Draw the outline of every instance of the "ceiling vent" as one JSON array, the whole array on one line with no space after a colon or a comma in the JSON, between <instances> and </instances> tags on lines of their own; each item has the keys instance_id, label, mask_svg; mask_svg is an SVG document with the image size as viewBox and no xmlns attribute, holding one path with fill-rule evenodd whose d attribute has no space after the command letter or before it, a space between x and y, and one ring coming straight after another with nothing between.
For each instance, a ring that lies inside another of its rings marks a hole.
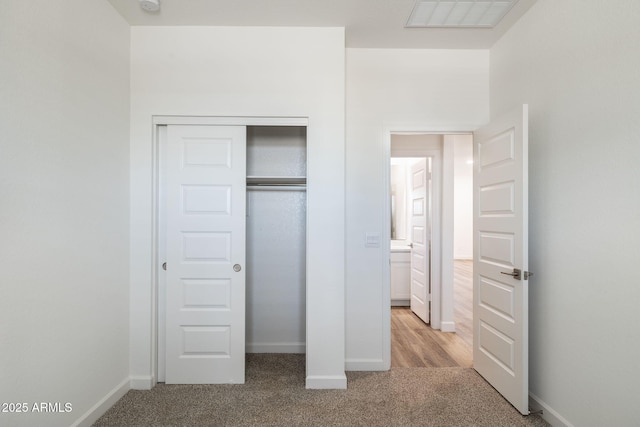
<instances>
[{"instance_id":1,"label":"ceiling vent","mask_svg":"<svg viewBox=\"0 0 640 427\"><path fill-rule=\"evenodd\" d=\"M456 27L469 28L494 28L518 0L457 0L418 0L415 5L405 27L410 28Z\"/></svg>"}]
</instances>

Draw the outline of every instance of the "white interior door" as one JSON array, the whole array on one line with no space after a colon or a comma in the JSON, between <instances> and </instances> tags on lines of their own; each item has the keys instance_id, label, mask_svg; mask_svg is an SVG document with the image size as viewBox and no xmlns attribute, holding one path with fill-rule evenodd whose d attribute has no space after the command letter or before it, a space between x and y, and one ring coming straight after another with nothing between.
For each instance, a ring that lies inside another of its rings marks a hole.
<instances>
[{"instance_id":1,"label":"white interior door","mask_svg":"<svg viewBox=\"0 0 640 427\"><path fill-rule=\"evenodd\" d=\"M245 339L245 277L246 129L242 126L188 126L168 125L166 154L164 163L166 180L166 323L165 382L171 384L244 383Z\"/></svg>"},{"instance_id":2,"label":"white interior door","mask_svg":"<svg viewBox=\"0 0 640 427\"><path fill-rule=\"evenodd\" d=\"M525 106L489 124L474 134L474 302L473 308L474 368L516 408L523 414L528 413L528 207L528 108Z\"/></svg>"},{"instance_id":3,"label":"white interior door","mask_svg":"<svg viewBox=\"0 0 640 427\"><path fill-rule=\"evenodd\" d=\"M430 278L429 264L430 246L430 231L428 218L429 212L429 192L428 183L430 176L426 159L421 159L411 166L411 194L410 198L411 220L411 240L412 244L411 257L411 295L410 306L412 311L425 322L429 324Z\"/></svg>"}]
</instances>

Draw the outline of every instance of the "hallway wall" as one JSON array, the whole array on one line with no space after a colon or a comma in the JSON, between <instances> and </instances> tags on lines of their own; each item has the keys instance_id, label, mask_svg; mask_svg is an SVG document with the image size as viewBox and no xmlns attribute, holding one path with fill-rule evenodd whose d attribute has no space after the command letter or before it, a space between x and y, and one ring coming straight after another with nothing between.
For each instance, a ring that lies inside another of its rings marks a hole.
<instances>
[{"instance_id":1,"label":"hallway wall","mask_svg":"<svg viewBox=\"0 0 640 427\"><path fill-rule=\"evenodd\" d=\"M473 259L473 163L468 163L473 161L473 139L472 135L457 135L454 141L453 153L454 157L454 176L453 180L454 190L454 205L453 209L454 221L454 240L453 244L454 252L454 259Z\"/></svg>"}]
</instances>

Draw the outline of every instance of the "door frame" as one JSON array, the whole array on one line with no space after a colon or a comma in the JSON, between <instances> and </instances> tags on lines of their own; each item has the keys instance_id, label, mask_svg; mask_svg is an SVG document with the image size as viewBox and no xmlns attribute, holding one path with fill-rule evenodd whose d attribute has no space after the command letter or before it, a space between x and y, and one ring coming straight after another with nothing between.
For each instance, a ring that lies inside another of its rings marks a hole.
<instances>
[{"instance_id":1,"label":"door frame","mask_svg":"<svg viewBox=\"0 0 640 427\"><path fill-rule=\"evenodd\" d=\"M452 147L446 147L444 138L440 158L434 157L432 176L432 195L433 205L431 259L431 308L430 312L431 328L454 333L456 325L452 322L442 322L442 307L453 308L453 218L447 218L453 215L453 174L449 177L444 176L445 166L449 166L451 171L453 163ZM390 369L391 359L391 312L390 249L390 213L391 207L390 176L391 143L392 135L441 135L472 134L479 126L435 126L427 124L407 125L385 125L383 132L383 177L384 187L382 237L382 274L382 327L383 363L386 369ZM429 157L428 150L406 151L406 157ZM452 284L449 289L443 289L442 283L446 281ZM445 160L445 150L449 154ZM445 165L445 161L452 164Z\"/></svg>"},{"instance_id":2,"label":"door frame","mask_svg":"<svg viewBox=\"0 0 640 427\"><path fill-rule=\"evenodd\" d=\"M166 143L166 127L170 125L202 125L235 126L309 126L309 119L305 117L216 116L189 116L156 115L152 117L152 135L153 139L152 150L152 227L151 256L152 299L151 348L152 388L158 382L164 382L165 356L165 324L164 289L163 276L161 272L164 254L163 246L165 237L163 231L165 216L163 211L162 172L161 155L163 151L162 144Z\"/></svg>"}]
</instances>

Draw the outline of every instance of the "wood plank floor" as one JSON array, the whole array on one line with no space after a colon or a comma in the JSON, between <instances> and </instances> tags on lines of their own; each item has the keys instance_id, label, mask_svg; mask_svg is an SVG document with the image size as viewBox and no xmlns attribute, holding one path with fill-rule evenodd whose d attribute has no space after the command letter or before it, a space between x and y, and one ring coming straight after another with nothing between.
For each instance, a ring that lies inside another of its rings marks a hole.
<instances>
[{"instance_id":1,"label":"wood plank floor","mask_svg":"<svg viewBox=\"0 0 640 427\"><path fill-rule=\"evenodd\" d=\"M391 307L391 339L391 367L472 367L472 261L454 261L454 316L457 333L444 333L433 329L420 320L408 307Z\"/></svg>"},{"instance_id":2,"label":"wood plank floor","mask_svg":"<svg viewBox=\"0 0 640 427\"><path fill-rule=\"evenodd\" d=\"M473 342L473 261L469 260L461 261L457 259L454 263L454 319L456 323L456 333L472 348Z\"/></svg>"}]
</instances>

